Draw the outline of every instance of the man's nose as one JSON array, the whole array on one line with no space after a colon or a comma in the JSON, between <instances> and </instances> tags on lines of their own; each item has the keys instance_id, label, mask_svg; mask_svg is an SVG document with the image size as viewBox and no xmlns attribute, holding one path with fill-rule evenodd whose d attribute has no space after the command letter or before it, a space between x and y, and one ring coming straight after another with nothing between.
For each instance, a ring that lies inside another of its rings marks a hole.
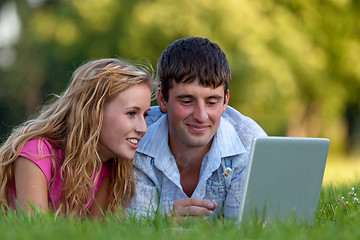
<instances>
[{"instance_id":1,"label":"man's nose","mask_svg":"<svg viewBox=\"0 0 360 240\"><path fill-rule=\"evenodd\" d=\"M200 122L203 122L207 120L208 116L207 110L205 105L206 104L202 102L198 102L196 105L196 106L193 113L194 119L195 119Z\"/></svg>"}]
</instances>

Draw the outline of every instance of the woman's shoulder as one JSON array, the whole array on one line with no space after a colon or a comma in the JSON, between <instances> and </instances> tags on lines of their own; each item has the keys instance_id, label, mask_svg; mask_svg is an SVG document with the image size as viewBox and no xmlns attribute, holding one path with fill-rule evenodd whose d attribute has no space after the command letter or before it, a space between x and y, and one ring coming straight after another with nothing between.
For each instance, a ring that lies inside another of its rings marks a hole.
<instances>
[{"instance_id":1,"label":"woman's shoulder","mask_svg":"<svg viewBox=\"0 0 360 240\"><path fill-rule=\"evenodd\" d=\"M25 143L22 149L22 152L27 152L41 154L47 154L51 153L52 147L52 146L50 143L50 142L43 138L35 138L30 140Z\"/></svg>"},{"instance_id":2,"label":"woman's shoulder","mask_svg":"<svg viewBox=\"0 0 360 240\"><path fill-rule=\"evenodd\" d=\"M42 157L46 156L47 155L54 155L58 158L62 158L62 151L53 147L53 146L47 139L38 137L30 140L25 143L21 151L21 153L28 153Z\"/></svg>"},{"instance_id":3,"label":"woman's shoulder","mask_svg":"<svg viewBox=\"0 0 360 240\"><path fill-rule=\"evenodd\" d=\"M62 155L61 151L55 149L49 141L43 138L36 138L26 142L23 147L19 155L28 159L35 163L43 172L49 182L52 178L54 173L54 163L59 159ZM60 162L59 164L55 164L59 168L60 166Z\"/></svg>"}]
</instances>

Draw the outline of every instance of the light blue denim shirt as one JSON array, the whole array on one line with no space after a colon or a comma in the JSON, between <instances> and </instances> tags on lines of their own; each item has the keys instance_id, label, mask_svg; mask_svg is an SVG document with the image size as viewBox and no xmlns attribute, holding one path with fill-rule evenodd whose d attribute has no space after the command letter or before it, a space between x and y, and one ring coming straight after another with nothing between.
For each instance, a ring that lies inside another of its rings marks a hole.
<instances>
[{"instance_id":1,"label":"light blue denim shirt","mask_svg":"<svg viewBox=\"0 0 360 240\"><path fill-rule=\"evenodd\" d=\"M215 194L213 200L219 205L213 214L213 218L221 215L228 219L232 217L237 217L240 209L240 205L237 200L240 201L243 191L246 171L252 139L259 136L266 136L266 134L256 122L228 106L225 113L222 116L218 130L215 135L210 150L205 156L202 163L198 184L191 197L199 198L210 200L216 188L221 183ZM150 114L147 118L148 127L148 131L140 141L140 145L137 150L134 162L135 170L138 180L136 187L136 194L130 203L128 210L138 215L151 215L157 211L165 215L173 208L173 204L177 199L189 198L183 191L180 182L180 175L174 158L168 146L168 121L167 114L162 114L158 107L152 107ZM228 167L232 168L232 172L222 183L224 170Z\"/></svg>"}]
</instances>

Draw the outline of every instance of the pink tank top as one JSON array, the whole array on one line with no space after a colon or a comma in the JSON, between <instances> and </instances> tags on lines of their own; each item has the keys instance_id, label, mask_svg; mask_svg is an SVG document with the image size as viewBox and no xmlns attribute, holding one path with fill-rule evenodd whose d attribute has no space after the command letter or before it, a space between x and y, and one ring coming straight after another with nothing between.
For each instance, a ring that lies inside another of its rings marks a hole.
<instances>
[{"instance_id":1,"label":"pink tank top","mask_svg":"<svg viewBox=\"0 0 360 240\"><path fill-rule=\"evenodd\" d=\"M62 162L64 155L62 151L54 149L48 141L42 138L41 139L37 138L29 141L25 144L19 156L25 157L33 162L41 169L45 176L49 185L51 180L53 181L51 185L50 189L48 189L48 199L49 207L55 212L59 208L61 201L61 197L63 186L63 180L60 176L60 170ZM97 192L103 179L110 175L109 167L104 163L100 172L99 179L95 187L94 196ZM16 198L16 193L15 184L13 184L14 188L8 190L7 195L7 200L10 207L14 209L16 208L15 200ZM56 161L54 168L51 155L55 155L61 161ZM89 209L93 200L92 198L87 208Z\"/></svg>"}]
</instances>

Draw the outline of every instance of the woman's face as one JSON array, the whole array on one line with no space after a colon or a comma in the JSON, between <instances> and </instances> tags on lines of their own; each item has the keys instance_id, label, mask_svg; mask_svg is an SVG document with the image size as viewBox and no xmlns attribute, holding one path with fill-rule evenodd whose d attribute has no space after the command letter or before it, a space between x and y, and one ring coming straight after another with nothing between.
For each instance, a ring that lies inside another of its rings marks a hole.
<instances>
[{"instance_id":1,"label":"woman's face","mask_svg":"<svg viewBox=\"0 0 360 240\"><path fill-rule=\"evenodd\" d=\"M150 110L151 93L149 86L143 82L126 89L120 93L104 105L103 116L103 123L101 128L100 137L97 148L100 157L103 163L104 162L110 159L118 157L127 160L131 160L134 158L136 149L141 138L147 131L147 128L145 118Z\"/></svg>"}]
</instances>

